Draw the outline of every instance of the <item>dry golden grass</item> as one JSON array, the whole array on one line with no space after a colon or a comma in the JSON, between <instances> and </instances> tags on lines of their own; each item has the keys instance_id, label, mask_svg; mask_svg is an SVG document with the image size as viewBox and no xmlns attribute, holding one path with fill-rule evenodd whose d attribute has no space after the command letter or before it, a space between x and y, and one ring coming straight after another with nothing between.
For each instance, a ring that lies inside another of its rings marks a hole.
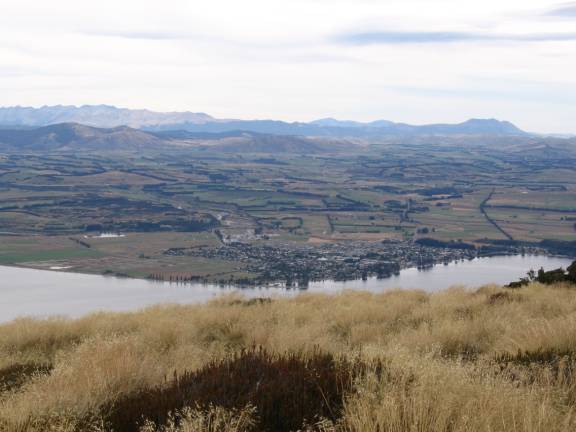
<instances>
[{"instance_id":1,"label":"dry golden grass","mask_svg":"<svg viewBox=\"0 0 576 432\"><path fill-rule=\"evenodd\" d=\"M255 425L254 418L256 414L254 407L247 407L241 410L227 410L220 407L211 407L206 410L187 408L178 413L179 421L176 421L173 416L164 427L159 428L150 422L146 422L141 429L141 432L217 432L223 431L236 432L250 432Z\"/></svg>"},{"instance_id":2,"label":"dry golden grass","mask_svg":"<svg viewBox=\"0 0 576 432\"><path fill-rule=\"evenodd\" d=\"M539 431L546 432L576 430L576 379L572 378L576 360L576 288L534 284L522 289L512 290L489 286L476 291L454 288L433 295L420 291L393 291L378 295L350 291L337 296L303 295L290 299L275 299L269 303L248 302L236 297L225 297L206 305L153 307L136 313L99 313L77 320L56 319L46 320L21 319L0 327L0 372L16 365L33 364L52 365L50 373L31 374L20 387L0 392L0 431L52 431L107 430L100 417L100 408L142 388L162 384L177 371L194 370L212 360L247 347L260 346L277 353L319 350L352 359L382 360L385 373L369 373L357 381L354 392L345 399L343 415L337 424L320 420L308 430L369 431ZM217 407L204 414L191 407L182 426L168 425L163 430L251 430L251 411L228 412ZM149 424L146 431L157 430Z\"/></svg>"}]
</instances>

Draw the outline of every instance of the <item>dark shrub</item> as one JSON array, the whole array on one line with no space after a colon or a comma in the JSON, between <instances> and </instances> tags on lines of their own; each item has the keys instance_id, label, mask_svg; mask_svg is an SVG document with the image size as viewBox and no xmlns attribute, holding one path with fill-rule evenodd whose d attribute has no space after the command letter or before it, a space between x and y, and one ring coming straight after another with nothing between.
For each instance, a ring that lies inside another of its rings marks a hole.
<instances>
[{"instance_id":1,"label":"dark shrub","mask_svg":"<svg viewBox=\"0 0 576 432\"><path fill-rule=\"evenodd\" d=\"M187 406L207 408L210 404L230 409L240 409L249 404L255 407L258 421L258 430L276 432L298 430L305 421L310 421L322 417L335 421L340 415L344 396L352 388L354 377L366 369L360 362L337 361L332 355L317 352L309 355L295 353L279 355L269 353L264 350L253 349L239 353L230 358L211 362L197 371L176 375L173 380L165 385L146 389L118 400L104 413L114 431L121 432L136 431L146 417L157 425L165 425L169 413Z\"/></svg>"},{"instance_id":2,"label":"dark shrub","mask_svg":"<svg viewBox=\"0 0 576 432\"><path fill-rule=\"evenodd\" d=\"M513 289L521 288L525 286L529 285L530 281L526 278L523 278L519 280L521 281L512 282L505 286L505 287Z\"/></svg>"},{"instance_id":3,"label":"dark shrub","mask_svg":"<svg viewBox=\"0 0 576 432\"><path fill-rule=\"evenodd\" d=\"M567 280L565 271L561 268L549 271L545 271L541 268L538 272L538 275L536 279L539 282L545 284L551 284L563 282Z\"/></svg>"},{"instance_id":4,"label":"dark shrub","mask_svg":"<svg viewBox=\"0 0 576 432\"><path fill-rule=\"evenodd\" d=\"M41 374L47 374L51 372L53 366L33 363L25 363L23 364L16 364L0 370L0 392L14 390L18 389L34 376Z\"/></svg>"},{"instance_id":5,"label":"dark shrub","mask_svg":"<svg viewBox=\"0 0 576 432\"><path fill-rule=\"evenodd\" d=\"M576 283L576 261L574 261L567 269L567 276L570 282L575 283Z\"/></svg>"},{"instance_id":6,"label":"dark shrub","mask_svg":"<svg viewBox=\"0 0 576 432\"><path fill-rule=\"evenodd\" d=\"M513 288L518 288L527 285L531 282L536 281L540 283L548 285L567 282L570 283L576 283L576 261L575 261L565 270L561 268L549 271L545 271L542 267L537 273L532 270L529 271L527 278L521 278L520 281L511 283L506 287Z\"/></svg>"}]
</instances>

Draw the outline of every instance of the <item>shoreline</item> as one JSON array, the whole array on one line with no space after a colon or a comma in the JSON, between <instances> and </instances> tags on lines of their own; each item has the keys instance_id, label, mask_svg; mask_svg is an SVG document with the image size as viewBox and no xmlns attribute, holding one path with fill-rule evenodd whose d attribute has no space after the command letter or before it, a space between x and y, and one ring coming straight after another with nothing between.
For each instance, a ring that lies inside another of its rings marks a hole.
<instances>
[{"instance_id":1,"label":"shoreline","mask_svg":"<svg viewBox=\"0 0 576 432\"><path fill-rule=\"evenodd\" d=\"M72 270L65 268L45 268L35 267L18 264L0 264L0 270L2 267L45 272L91 276L99 276L105 278L124 280L146 281L155 284L163 284L191 286L197 285L210 286L215 286L232 289L267 289L298 290L306 290L309 285L301 286L297 283L288 286L284 280L275 280L267 282L243 283L232 283L222 280L199 279L195 280L159 280L148 277L137 277L119 273L95 273L83 271L76 271L66 265ZM441 261L423 266L410 266L400 267L398 272L382 277L376 275L372 275L366 278L336 279L325 278L309 280L309 284L320 283L352 283L362 281L364 282L373 280L384 281L400 276L400 273L407 270L429 271L439 266L446 266L463 262L471 262L477 260L506 257L542 257L564 259L576 259L574 256L552 253L512 253L498 253L482 255L468 258L455 259L448 261ZM527 272L532 269L526 269Z\"/></svg>"}]
</instances>

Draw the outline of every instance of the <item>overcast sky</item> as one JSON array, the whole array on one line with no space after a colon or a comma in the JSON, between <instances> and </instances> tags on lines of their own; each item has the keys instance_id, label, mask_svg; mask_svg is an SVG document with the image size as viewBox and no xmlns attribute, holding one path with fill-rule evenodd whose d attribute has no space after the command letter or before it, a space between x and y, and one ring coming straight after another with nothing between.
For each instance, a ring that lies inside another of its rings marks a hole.
<instances>
[{"instance_id":1,"label":"overcast sky","mask_svg":"<svg viewBox=\"0 0 576 432\"><path fill-rule=\"evenodd\" d=\"M226 118L270 118L305 121L323 117L359 120L386 119L413 123L458 122L471 117L508 119L526 130L541 132L576 133L576 4L540 0L101 0L0 0L0 105L109 104L132 108L148 108L161 111L188 110Z\"/></svg>"}]
</instances>

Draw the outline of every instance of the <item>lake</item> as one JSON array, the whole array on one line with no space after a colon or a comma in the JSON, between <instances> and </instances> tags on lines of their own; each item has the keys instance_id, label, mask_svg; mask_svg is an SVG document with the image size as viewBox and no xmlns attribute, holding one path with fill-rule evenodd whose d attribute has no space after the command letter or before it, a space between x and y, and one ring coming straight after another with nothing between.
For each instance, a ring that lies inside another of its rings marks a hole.
<instances>
[{"instance_id":1,"label":"lake","mask_svg":"<svg viewBox=\"0 0 576 432\"><path fill-rule=\"evenodd\" d=\"M156 304L167 303L202 303L224 293L241 292L247 297L259 297L279 295L290 296L303 292L297 289L269 288L246 288L242 289L206 284L178 284L135 279L127 279L96 275L91 275L0 266L0 322L5 322L21 316L43 317L57 315L76 317L95 311L120 311L133 310ZM345 289L379 292L396 288L417 288L435 292L455 285L465 285L472 288L491 283L504 284L524 276L528 270L543 267L547 270L568 266L572 260L563 258L539 256L502 256L477 259L445 265L441 264L425 270L405 269L397 276L381 280L373 278L366 281L351 281L345 282L325 281L312 283L305 292L322 293L336 293Z\"/></svg>"}]
</instances>

